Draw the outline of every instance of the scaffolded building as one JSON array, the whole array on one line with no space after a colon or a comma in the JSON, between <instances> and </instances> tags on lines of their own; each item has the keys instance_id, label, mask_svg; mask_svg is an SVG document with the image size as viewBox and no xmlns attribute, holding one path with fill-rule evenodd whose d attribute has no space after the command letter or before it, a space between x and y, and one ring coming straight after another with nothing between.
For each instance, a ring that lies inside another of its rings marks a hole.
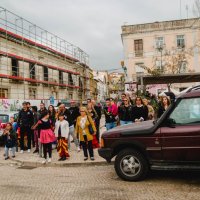
<instances>
[{"instance_id":1,"label":"scaffolded building","mask_svg":"<svg viewBox=\"0 0 200 200\"><path fill-rule=\"evenodd\" d=\"M49 99L52 95L56 99L71 99L78 100L85 99L89 93L89 71L92 71L89 67L89 55L78 47L51 33L45 30L15 14L1 7L0 8L0 98L17 99Z\"/></svg>"}]
</instances>

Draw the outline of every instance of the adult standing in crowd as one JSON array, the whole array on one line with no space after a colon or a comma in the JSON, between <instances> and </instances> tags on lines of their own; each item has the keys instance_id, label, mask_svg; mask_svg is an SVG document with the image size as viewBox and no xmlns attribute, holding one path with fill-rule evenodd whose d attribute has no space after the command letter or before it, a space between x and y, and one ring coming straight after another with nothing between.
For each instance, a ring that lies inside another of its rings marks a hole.
<instances>
[{"instance_id":1,"label":"adult standing in crowd","mask_svg":"<svg viewBox=\"0 0 200 200\"><path fill-rule=\"evenodd\" d=\"M72 116L70 112L65 106L65 104L61 104L59 107L58 115L61 114L65 115L64 116L64 118L67 122L68 120L69 126L69 135L71 135L74 139L75 144L77 148L78 153L80 150L79 143L75 135L74 134L74 121ZM70 141L70 138L69 139ZM70 150L70 147L69 148Z\"/></svg>"},{"instance_id":2,"label":"adult standing in crowd","mask_svg":"<svg viewBox=\"0 0 200 200\"><path fill-rule=\"evenodd\" d=\"M56 119L56 111L53 105L49 105L48 110L49 114L49 118L53 127L55 127Z\"/></svg>"},{"instance_id":3,"label":"adult standing in crowd","mask_svg":"<svg viewBox=\"0 0 200 200\"><path fill-rule=\"evenodd\" d=\"M34 131L34 135L35 147L36 147L33 153L39 153L39 149L41 152L41 148L39 148L38 135L38 128L34 129L36 130L32 130ZM36 125L39 119L39 115L37 111L37 106L32 106L32 109L34 121L34 125Z\"/></svg>"},{"instance_id":4,"label":"adult standing in crowd","mask_svg":"<svg viewBox=\"0 0 200 200\"><path fill-rule=\"evenodd\" d=\"M70 103L70 107L69 110L71 118L72 118L73 128L71 126L68 136L68 149L70 149L71 144L70 137L71 135L73 139L72 142L74 142L76 146L78 152L80 151L79 142L76 136L74 131L76 124L76 123L78 116L80 116L79 108L74 100L73 99Z\"/></svg>"},{"instance_id":5,"label":"adult standing in crowd","mask_svg":"<svg viewBox=\"0 0 200 200\"><path fill-rule=\"evenodd\" d=\"M43 116L43 114L47 112L47 110L44 103L42 101L40 104L40 108L38 112L38 119L41 119L41 116ZM40 141L40 133L41 129L40 128L42 127L39 126L37 127L38 131L38 138L39 152L39 156L42 157L43 151L42 152L43 147Z\"/></svg>"},{"instance_id":6,"label":"adult standing in crowd","mask_svg":"<svg viewBox=\"0 0 200 200\"><path fill-rule=\"evenodd\" d=\"M136 97L135 102L135 106L133 108L133 122L137 122L146 121L148 118L148 108L145 106L144 105L141 97Z\"/></svg>"},{"instance_id":7,"label":"adult standing in crowd","mask_svg":"<svg viewBox=\"0 0 200 200\"><path fill-rule=\"evenodd\" d=\"M168 97L166 96L162 97L161 98L161 99L158 110L158 114L157 116L159 119L162 115L168 108L170 104L170 101Z\"/></svg>"},{"instance_id":8,"label":"adult standing in crowd","mask_svg":"<svg viewBox=\"0 0 200 200\"><path fill-rule=\"evenodd\" d=\"M81 144L83 149L84 155L84 161L88 160L88 152L89 150L89 155L91 160L93 161L94 159L93 145L92 144L93 136L90 131L89 127L93 127L92 128L94 132L93 134L95 135L96 133L96 128L94 123L90 115L89 115L87 110L86 107L82 107L81 106L80 111L81 116L78 117L76 125L75 132L78 136L79 134Z\"/></svg>"},{"instance_id":9,"label":"adult standing in crowd","mask_svg":"<svg viewBox=\"0 0 200 200\"><path fill-rule=\"evenodd\" d=\"M111 99L109 98L107 98L106 101L106 107L104 109L105 119L106 125L106 129L108 130L113 128L117 126L117 121L116 117L117 115L118 109L116 110L115 106L111 106L114 104L111 103Z\"/></svg>"},{"instance_id":10,"label":"adult standing in crowd","mask_svg":"<svg viewBox=\"0 0 200 200\"><path fill-rule=\"evenodd\" d=\"M40 108L38 112L39 116L39 119L44 112L46 113L47 110L44 103L42 101L40 104Z\"/></svg>"},{"instance_id":11,"label":"adult standing in crowd","mask_svg":"<svg viewBox=\"0 0 200 200\"><path fill-rule=\"evenodd\" d=\"M95 100L92 100L92 105L97 114L97 117L95 119L95 123L97 131L96 136L98 142L99 144L100 132L100 123L102 112L101 107L97 105L96 104Z\"/></svg>"},{"instance_id":12,"label":"adult standing in crowd","mask_svg":"<svg viewBox=\"0 0 200 200\"><path fill-rule=\"evenodd\" d=\"M149 104L149 100L145 98L143 100L144 106L147 106L148 110L148 120L150 120L154 119L155 113L153 106Z\"/></svg>"},{"instance_id":13,"label":"adult standing in crowd","mask_svg":"<svg viewBox=\"0 0 200 200\"><path fill-rule=\"evenodd\" d=\"M88 101L87 110L88 114L92 119L96 128L97 128L96 123L97 120L98 122L98 115L96 111L92 102L92 101L91 99L89 103ZM92 140L93 148L99 148L99 143L96 137L96 133L93 137L93 142Z\"/></svg>"},{"instance_id":14,"label":"adult standing in crowd","mask_svg":"<svg viewBox=\"0 0 200 200\"><path fill-rule=\"evenodd\" d=\"M34 133L34 132L31 128L31 136L32 146L35 147ZM28 109L32 111L32 107L30 102L26 102L27 106Z\"/></svg>"},{"instance_id":15,"label":"adult standing in crowd","mask_svg":"<svg viewBox=\"0 0 200 200\"><path fill-rule=\"evenodd\" d=\"M22 106L23 106L22 110L19 112L18 121L18 123L17 121L19 128L20 126L20 143L21 153L23 153L24 149L24 138L25 134L27 134L28 146L28 152L30 152L31 148L31 126L32 126L34 121L33 116L33 115L32 111L27 108L27 103L25 102L23 102Z\"/></svg>"},{"instance_id":16,"label":"adult standing in crowd","mask_svg":"<svg viewBox=\"0 0 200 200\"><path fill-rule=\"evenodd\" d=\"M118 108L118 112L120 121L120 125L130 124L133 123L133 108L131 104L130 103L128 98L124 98L123 101L123 105L122 105Z\"/></svg>"}]
</instances>

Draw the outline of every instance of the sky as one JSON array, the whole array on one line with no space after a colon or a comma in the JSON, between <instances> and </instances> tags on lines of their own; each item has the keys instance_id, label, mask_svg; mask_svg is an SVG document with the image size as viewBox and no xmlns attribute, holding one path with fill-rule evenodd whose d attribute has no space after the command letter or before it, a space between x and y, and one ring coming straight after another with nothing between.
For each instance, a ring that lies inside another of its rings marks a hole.
<instances>
[{"instance_id":1,"label":"sky","mask_svg":"<svg viewBox=\"0 0 200 200\"><path fill-rule=\"evenodd\" d=\"M195 0L1 0L0 6L5 8L41 27L59 36L73 44L78 46L88 54L90 58L90 65L93 69L102 70L110 70L120 68L120 61L123 60L123 47L121 39L121 25L128 25L169 20L184 18L193 17L193 5ZM188 13L186 10L186 5L188 5Z\"/></svg>"}]
</instances>

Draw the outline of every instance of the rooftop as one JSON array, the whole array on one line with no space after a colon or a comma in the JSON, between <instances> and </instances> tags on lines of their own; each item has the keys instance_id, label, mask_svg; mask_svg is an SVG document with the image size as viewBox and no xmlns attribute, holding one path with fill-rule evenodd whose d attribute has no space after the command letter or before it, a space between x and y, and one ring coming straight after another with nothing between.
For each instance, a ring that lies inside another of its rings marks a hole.
<instances>
[{"instance_id":1,"label":"rooftop","mask_svg":"<svg viewBox=\"0 0 200 200\"><path fill-rule=\"evenodd\" d=\"M131 25L125 25L121 27L122 29L122 35L131 34L143 33L157 31L161 31L179 29L192 28L199 27L199 18L191 18L189 19L173 20L169 21L165 21L148 23L139 24Z\"/></svg>"}]
</instances>

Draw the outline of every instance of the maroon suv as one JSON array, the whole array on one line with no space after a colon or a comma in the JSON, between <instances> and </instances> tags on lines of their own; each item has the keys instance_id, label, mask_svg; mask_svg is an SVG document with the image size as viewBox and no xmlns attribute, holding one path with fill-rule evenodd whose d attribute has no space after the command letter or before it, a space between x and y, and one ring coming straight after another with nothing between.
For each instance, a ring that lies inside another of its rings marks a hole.
<instances>
[{"instance_id":1,"label":"maroon suv","mask_svg":"<svg viewBox=\"0 0 200 200\"><path fill-rule=\"evenodd\" d=\"M115 169L118 176L125 180L132 181L136 181L144 179L150 169L159 170L175 170L179 169L188 170L200 170L200 86L196 86L186 93L180 96L175 100L164 114L156 121L148 121L121 126L105 132L102 136L101 140L102 146L98 151L100 156L110 162L113 157L116 156L115 161Z\"/></svg>"}]
</instances>

